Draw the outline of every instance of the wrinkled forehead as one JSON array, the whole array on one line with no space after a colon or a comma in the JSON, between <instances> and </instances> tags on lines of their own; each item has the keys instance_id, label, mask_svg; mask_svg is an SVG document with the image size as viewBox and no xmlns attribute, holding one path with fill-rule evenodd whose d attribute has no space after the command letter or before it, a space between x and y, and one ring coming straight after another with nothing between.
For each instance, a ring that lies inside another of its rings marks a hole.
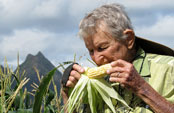
<instances>
[{"instance_id":1,"label":"wrinkled forehead","mask_svg":"<svg viewBox=\"0 0 174 113\"><path fill-rule=\"evenodd\" d=\"M81 31L80 30L81 34L81 38L85 38L91 36L95 35L94 34L103 32L104 33L110 34L110 31L107 25L104 21L98 21L95 25L87 26L82 29L80 29Z\"/></svg>"},{"instance_id":2,"label":"wrinkled forehead","mask_svg":"<svg viewBox=\"0 0 174 113\"><path fill-rule=\"evenodd\" d=\"M88 35L85 37L83 39L86 45L88 45L90 43L91 44L92 43L96 45L98 45L98 43L108 42L106 41L110 40L114 40L113 41L116 39L112 37L112 35L105 31L108 31L104 29L97 29L96 32L90 35Z\"/></svg>"}]
</instances>

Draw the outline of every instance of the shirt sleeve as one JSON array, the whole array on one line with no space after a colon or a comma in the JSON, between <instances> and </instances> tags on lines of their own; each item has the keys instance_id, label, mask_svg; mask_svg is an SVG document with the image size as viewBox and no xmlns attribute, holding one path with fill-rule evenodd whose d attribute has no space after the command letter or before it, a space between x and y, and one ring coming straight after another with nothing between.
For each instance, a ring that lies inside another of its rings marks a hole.
<instances>
[{"instance_id":1,"label":"shirt sleeve","mask_svg":"<svg viewBox=\"0 0 174 113\"><path fill-rule=\"evenodd\" d=\"M151 70L150 68L151 74L151 78L149 79L149 83L158 93L169 101L173 103L174 103L174 65L168 64L169 63L165 64L152 62L151 65Z\"/></svg>"}]
</instances>

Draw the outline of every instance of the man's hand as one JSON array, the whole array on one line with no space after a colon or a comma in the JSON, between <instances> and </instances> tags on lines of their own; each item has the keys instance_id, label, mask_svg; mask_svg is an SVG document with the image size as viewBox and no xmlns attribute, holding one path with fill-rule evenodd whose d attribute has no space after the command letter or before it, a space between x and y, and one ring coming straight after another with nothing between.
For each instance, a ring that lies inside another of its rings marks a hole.
<instances>
[{"instance_id":1,"label":"man's hand","mask_svg":"<svg viewBox=\"0 0 174 113\"><path fill-rule=\"evenodd\" d=\"M142 86L145 82L145 81L138 73L134 67L133 64L130 63L123 60L118 60L111 63L112 68L108 71L108 73L110 76L110 81L113 82L117 82L121 84L122 86L127 88L135 92L139 91L140 87L141 89L141 84Z\"/></svg>"},{"instance_id":2,"label":"man's hand","mask_svg":"<svg viewBox=\"0 0 174 113\"><path fill-rule=\"evenodd\" d=\"M73 67L73 69L70 74L69 79L66 84L67 87L74 87L80 78L82 76L80 74L84 73L85 71L86 70L79 65L78 64L74 64Z\"/></svg>"},{"instance_id":3,"label":"man's hand","mask_svg":"<svg viewBox=\"0 0 174 113\"><path fill-rule=\"evenodd\" d=\"M117 82L121 84L123 86L131 90L138 96L146 103L150 106L153 111L157 113L174 113L174 104L173 104L169 102L157 92L140 76L134 67L133 64L127 62L123 60L118 60L111 63L112 68L109 71L108 69L108 74L110 74L110 81L113 82Z\"/></svg>"},{"instance_id":4,"label":"man's hand","mask_svg":"<svg viewBox=\"0 0 174 113\"><path fill-rule=\"evenodd\" d=\"M74 87L79 79L80 79L81 76L79 75L82 73L84 73L85 69L84 71L84 67L83 69L80 65L77 64L74 64L73 67L72 72L71 70L69 78L66 84L66 88L65 85L64 87L62 83L61 88L62 86L61 90L62 88L61 92L61 96L62 94L64 104L66 104L68 99L68 92L69 88L67 87ZM65 110L66 111L66 107ZM64 112L66 113L68 112Z\"/></svg>"}]
</instances>

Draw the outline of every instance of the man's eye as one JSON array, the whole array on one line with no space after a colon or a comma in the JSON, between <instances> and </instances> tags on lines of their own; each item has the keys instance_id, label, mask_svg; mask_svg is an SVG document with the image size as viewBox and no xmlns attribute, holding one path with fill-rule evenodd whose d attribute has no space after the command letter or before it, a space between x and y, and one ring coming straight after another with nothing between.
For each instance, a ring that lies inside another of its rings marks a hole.
<instances>
[{"instance_id":1,"label":"man's eye","mask_svg":"<svg viewBox=\"0 0 174 113\"><path fill-rule=\"evenodd\" d=\"M106 47L100 47L99 46L98 51L102 51L106 49Z\"/></svg>"},{"instance_id":2,"label":"man's eye","mask_svg":"<svg viewBox=\"0 0 174 113\"><path fill-rule=\"evenodd\" d=\"M94 51L93 50L89 50L90 55L92 55Z\"/></svg>"}]
</instances>

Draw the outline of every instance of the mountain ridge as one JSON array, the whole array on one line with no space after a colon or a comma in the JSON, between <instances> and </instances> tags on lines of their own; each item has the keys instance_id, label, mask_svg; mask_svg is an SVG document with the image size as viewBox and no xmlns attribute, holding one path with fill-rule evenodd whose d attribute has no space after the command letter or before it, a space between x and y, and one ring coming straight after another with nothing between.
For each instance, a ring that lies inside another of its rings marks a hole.
<instances>
[{"instance_id":1,"label":"mountain ridge","mask_svg":"<svg viewBox=\"0 0 174 113\"><path fill-rule=\"evenodd\" d=\"M36 55L28 54L24 62L23 63L19 65L19 75L22 75L23 72L25 71L25 72L24 76L31 79L29 81L24 87L24 88L26 87L28 91L30 91L31 92L33 88L32 89L31 84L36 83L38 86L39 84L39 82L35 68L36 69L37 69L39 73L40 76L44 76L53 69L56 67L43 55L41 51L39 51ZM57 70L55 73L54 77L53 78L55 83L57 87L58 95L60 92L60 84L61 76L62 76L61 72ZM54 90L52 83L50 86L50 89ZM15 73L17 70L16 68Z\"/></svg>"}]
</instances>

